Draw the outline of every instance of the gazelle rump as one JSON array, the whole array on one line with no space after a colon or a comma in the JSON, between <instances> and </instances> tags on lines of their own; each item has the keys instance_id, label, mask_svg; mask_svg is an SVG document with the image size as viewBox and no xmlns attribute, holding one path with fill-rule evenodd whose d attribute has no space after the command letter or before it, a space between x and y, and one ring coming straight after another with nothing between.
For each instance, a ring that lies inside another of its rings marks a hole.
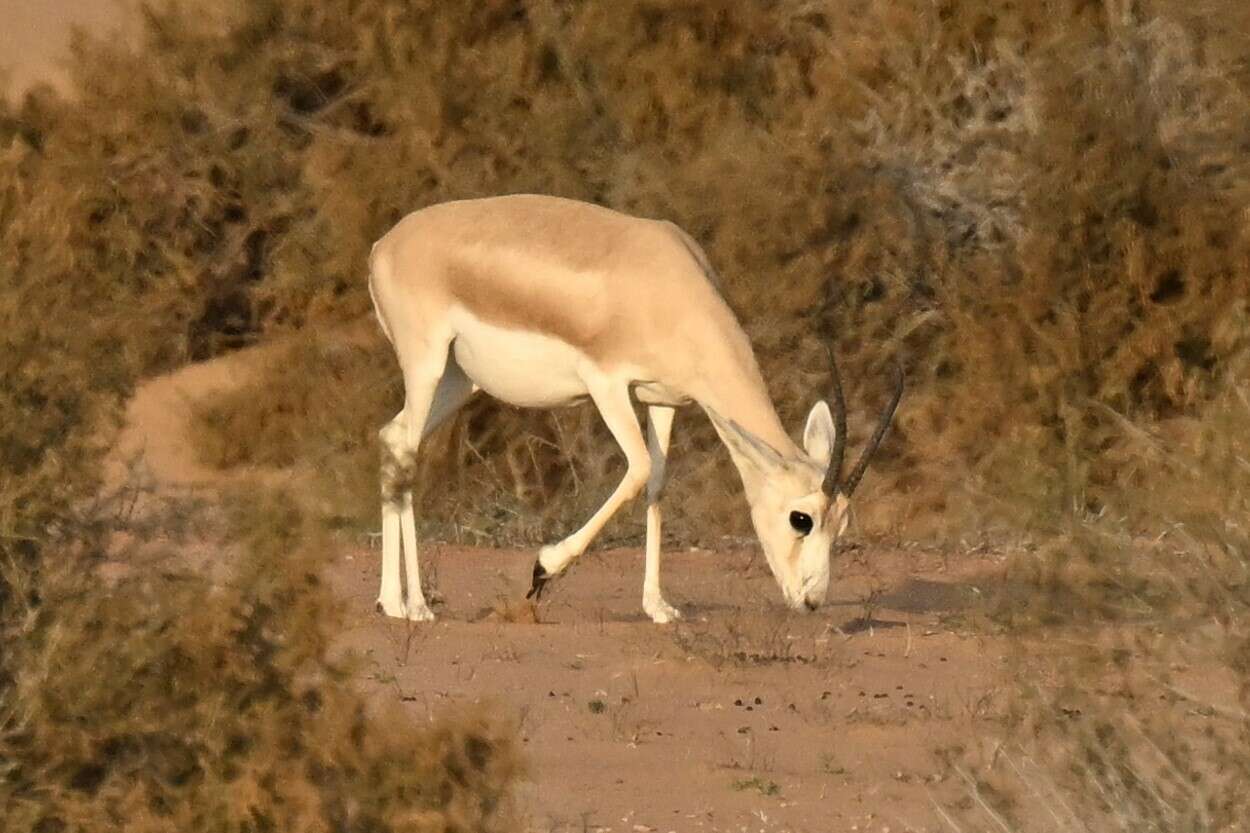
<instances>
[{"instance_id":1,"label":"gazelle rump","mask_svg":"<svg viewBox=\"0 0 1250 833\"><path fill-rule=\"evenodd\" d=\"M437 204L408 215L373 246L368 284L380 325L396 351L405 386L404 409L379 432L385 449L394 460L414 455L423 439L480 390L516 406L552 408L590 398L626 457L627 473L600 509L580 528L560 542L540 549L529 595L540 596L545 584L584 552L615 511L645 489L648 509L642 608L656 623L680 617L663 598L660 585L660 499L675 408L693 402L704 408L739 471L761 546L789 606L815 608L824 600L828 584L830 547L847 525L848 500L889 423L902 391L902 377L875 433L850 476L842 480L846 409L834 364L834 414L822 400L810 411L800 449L785 432L765 387L749 341L720 294L707 257L688 234L669 222L634 217L587 203L541 195L516 195ZM420 620L433 619L420 587L412 494L388 481L392 467L384 465L382 575L378 604L387 615ZM633 410L634 400L647 406L646 440ZM401 551L407 576L407 599L400 582Z\"/></svg>"}]
</instances>

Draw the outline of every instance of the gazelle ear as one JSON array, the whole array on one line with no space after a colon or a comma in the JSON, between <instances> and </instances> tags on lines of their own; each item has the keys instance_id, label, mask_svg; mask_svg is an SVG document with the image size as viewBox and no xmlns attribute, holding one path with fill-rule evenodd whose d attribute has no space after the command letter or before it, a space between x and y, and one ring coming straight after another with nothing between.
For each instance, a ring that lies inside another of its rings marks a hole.
<instances>
[{"instance_id":1,"label":"gazelle ear","mask_svg":"<svg viewBox=\"0 0 1250 833\"><path fill-rule=\"evenodd\" d=\"M836 432L829 407L824 401L819 401L809 412L804 432L803 441L805 452L825 470L831 463Z\"/></svg>"},{"instance_id":2,"label":"gazelle ear","mask_svg":"<svg viewBox=\"0 0 1250 833\"><path fill-rule=\"evenodd\" d=\"M713 410L705 406L706 411L724 441L733 453L750 461L759 469L781 468L786 465L785 457L770 445L732 420L728 420L722 417Z\"/></svg>"}]
</instances>

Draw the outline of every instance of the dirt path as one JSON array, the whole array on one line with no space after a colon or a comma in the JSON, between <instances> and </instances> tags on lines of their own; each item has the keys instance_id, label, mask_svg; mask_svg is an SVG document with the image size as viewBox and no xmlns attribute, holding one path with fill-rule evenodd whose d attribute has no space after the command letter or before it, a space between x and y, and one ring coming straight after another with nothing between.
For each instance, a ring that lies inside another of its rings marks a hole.
<instances>
[{"instance_id":1,"label":"dirt path","mask_svg":"<svg viewBox=\"0 0 1250 833\"><path fill-rule=\"evenodd\" d=\"M948 565L940 554L875 548L852 549L837 556L832 603L813 616L786 611L762 559L747 552L674 551L664 563L666 595L687 617L678 626L656 627L640 613L642 557L638 549L592 552L556 584L536 612L520 603L535 553L428 544L421 557L445 602L435 607L439 621L422 627L387 620L374 613L379 568L377 551L351 542L334 553L328 577L350 613L339 644L367 658L360 684L378 703L397 699L415 720L424 720L451 703L491 702L517 718L532 775L518 796L531 831L890 831L942 829L931 802L959 800L963 788L944 777L934 750L976 743L992 731L1001 648L958 628L959 612L975 594L977 579L998 570L994 559L962 557ZM113 477L121 477L121 459L139 459L156 493L206 494L235 480L198 465L183 432L191 399L243 381L267 348L257 348L151 380L136 392L114 460ZM193 538L176 549L195 568L222 569Z\"/></svg>"}]
</instances>

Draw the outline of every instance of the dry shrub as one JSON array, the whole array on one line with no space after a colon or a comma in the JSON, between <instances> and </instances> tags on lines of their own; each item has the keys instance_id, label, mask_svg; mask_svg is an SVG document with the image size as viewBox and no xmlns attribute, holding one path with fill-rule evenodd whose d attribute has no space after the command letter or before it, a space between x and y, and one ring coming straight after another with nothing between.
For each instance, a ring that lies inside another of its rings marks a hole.
<instances>
[{"instance_id":1,"label":"dry shrub","mask_svg":"<svg viewBox=\"0 0 1250 833\"><path fill-rule=\"evenodd\" d=\"M19 299L57 309L58 287L9 285L0 310L15 349L0 356L6 394L0 404L0 817L11 830L363 830L510 830L508 790L518 771L509 725L484 713L447 716L421 730L393 709L370 713L351 684L350 664L331 662L325 651L335 618L328 590L319 585L318 541L305 536L305 523L290 500L253 497L234 537L248 555L227 586L214 586L202 576L143 568L107 588L96 573L111 533L126 532L140 545L146 529L124 525L111 501L92 498L100 488L99 463L130 376L123 354L99 346L125 334L107 308L92 329L75 315L40 321L9 301Z\"/></svg>"},{"instance_id":2,"label":"dry shrub","mask_svg":"<svg viewBox=\"0 0 1250 833\"><path fill-rule=\"evenodd\" d=\"M380 424L388 418L387 405L397 397L400 380L391 372L393 361L384 352L350 344L332 344L308 334L300 337L275 352L269 352L254 370L257 378L219 395L192 404L190 432L202 462L222 470L244 464L287 468L301 462L317 467L356 449L361 444L356 433L363 424ZM389 380L391 384L375 385L380 378Z\"/></svg>"},{"instance_id":3,"label":"dry shrub","mask_svg":"<svg viewBox=\"0 0 1250 833\"><path fill-rule=\"evenodd\" d=\"M1250 772L1250 532L1244 520L1249 517L1250 389L1237 380L1221 389L1199 419L1175 419L1153 430L1119 419L1120 442L1132 452L1125 474L1097 513L1028 493L1023 482L1002 491L1020 502L1016 520L1030 522L1038 546L1016 556L1006 575L1015 592L1002 595L992 616L1014 643L1009 673L1018 683L1008 710L1005 737L994 737L995 753L975 748L958 750L951 763L970 788L963 808L949 808L963 829L1194 831L1238 830L1250 811L1244 785ZM1248 366L1244 357L1232 363L1234 378L1243 379Z\"/></svg>"},{"instance_id":4,"label":"dry shrub","mask_svg":"<svg viewBox=\"0 0 1250 833\"><path fill-rule=\"evenodd\" d=\"M6 830L512 830L506 791L517 773L509 726L483 714L452 715L418 731L400 714L367 712L344 664L330 661L325 648L334 611L316 577L318 545L286 502L257 501L264 522L244 525L244 565L226 586L214 586L202 577L155 570L106 584L96 573L115 531L141 539L143 530L118 527L116 508L101 498L101 457L114 435L121 403L139 373L221 350L255 334L255 311L243 288L257 283L268 224L282 225L283 151L271 135L260 143L275 150L224 166L221 158L247 133L201 133L193 107L159 76L111 46L82 42L79 103L36 92L17 106L0 102L0 817Z\"/></svg>"},{"instance_id":5,"label":"dry shrub","mask_svg":"<svg viewBox=\"0 0 1250 833\"><path fill-rule=\"evenodd\" d=\"M39 599L5 636L13 678L0 737L0 811L10 829L137 830L345 830L476 831L513 829L508 788L519 772L510 725L484 711L444 716L423 728L395 706L369 708L351 684L351 665L326 656L336 612L318 578L322 548L302 537L303 522L294 504L280 495L266 495L255 501L238 520L239 538L247 553L227 585L214 587L198 575L140 571L103 593L81 560L43 567Z\"/></svg>"},{"instance_id":6,"label":"dry shrub","mask_svg":"<svg viewBox=\"0 0 1250 833\"><path fill-rule=\"evenodd\" d=\"M853 404L852 439L865 437L895 357L907 367L910 393L866 489L860 527L876 533L964 532L979 496L964 489L994 468L1030 461L1064 469L1063 497L1095 505L1121 468L1098 406L1148 420L1190 410L1204 402L1247 336L1246 126L1250 121L1246 9L1231 0L1002 5L997 3L567 3L218 2L192 10L175 3L149 11L142 49L84 41L77 57L80 103L40 93L7 110L9 163L24 184L25 209L50 221L25 228L16 250L52 250L56 257L22 263L33 279L109 294L143 313L128 351L143 369L210 354L277 329L368 315L363 266L369 245L405 212L443 199L532 190L588 199L682 223L707 247L753 340L784 419L794 426L827 383L823 345L836 343ZM480 455L449 455L431 476L479 484L463 494L477 506L514 508L512 518L485 524L512 538L539 508L603 495L621 471L608 436L588 408L556 418L476 404L459 424ZM669 495L671 532L686 540L748 530L732 485L734 477L703 420L679 421L674 451L681 464ZM370 393L395 390L395 371L369 362ZM378 411L360 407L358 436L371 443ZM313 378L339 373L330 359L312 364ZM551 516L537 535L546 538L565 520Z\"/></svg>"},{"instance_id":7,"label":"dry shrub","mask_svg":"<svg viewBox=\"0 0 1250 833\"><path fill-rule=\"evenodd\" d=\"M193 403L187 435L203 463L221 469L243 466L292 469L312 473L305 481L304 504L328 525L358 530L372 527L377 512L378 480L376 429L393 415L392 402L402 398L401 383L388 348L378 342L362 344L340 338L322 338L311 332L304 332L266 350L252 372L234 388Z\"/></svg>"}]
</instances>

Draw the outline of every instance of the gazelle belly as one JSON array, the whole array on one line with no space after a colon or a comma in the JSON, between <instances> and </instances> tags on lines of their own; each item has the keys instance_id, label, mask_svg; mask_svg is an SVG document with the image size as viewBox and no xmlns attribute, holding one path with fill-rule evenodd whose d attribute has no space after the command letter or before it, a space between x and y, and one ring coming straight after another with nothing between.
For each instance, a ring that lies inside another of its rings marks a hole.
<instances>
[{"instance_id":1,"label":"gazelle belly","mask_svg":"<svg viewBox=\"0 0 1250 833\"><path fill-rule=\"evenodd\" d=\"M456 336L452 347L456 361L471 380L491 396L517 406L545 408L571 404L589 395L582 374L590 361L581 351L558 339L538 333L504 328L482 321L463 311L454 318Z\"/></svg>"}]
</instances>

